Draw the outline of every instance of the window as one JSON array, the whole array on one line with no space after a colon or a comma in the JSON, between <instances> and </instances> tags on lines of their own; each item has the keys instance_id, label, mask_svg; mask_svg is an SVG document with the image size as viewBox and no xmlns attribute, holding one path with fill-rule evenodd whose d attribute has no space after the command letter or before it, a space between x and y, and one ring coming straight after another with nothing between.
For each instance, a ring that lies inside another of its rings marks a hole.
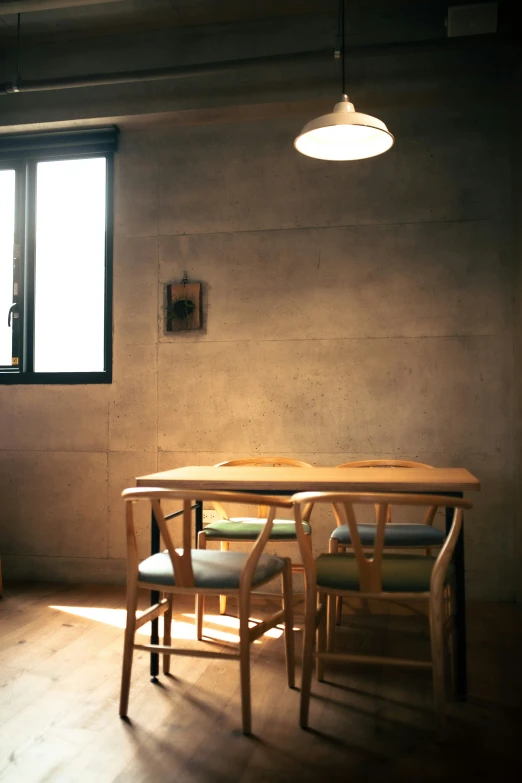
<instances>
[{"instance_id":1,"label":"window","mask_svg":"<svg viewBox=\"0 0 522 783\"><path fill-rule=\"evenodd\" d=\"M96 130L0 137L0 383L110 383L112 368L112 167L117 138L117 128Z\"/></svg>"}]
</instances>

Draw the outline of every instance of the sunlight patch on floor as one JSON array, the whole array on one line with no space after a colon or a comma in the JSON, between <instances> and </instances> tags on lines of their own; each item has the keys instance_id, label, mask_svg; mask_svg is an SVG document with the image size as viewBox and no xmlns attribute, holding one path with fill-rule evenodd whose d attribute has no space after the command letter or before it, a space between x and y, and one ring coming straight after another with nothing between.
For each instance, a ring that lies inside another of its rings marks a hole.
<instances>
[{"instance_id":1,"label":"sunlight patch on floor","mask_svg":"<svg viewBox=\"0 0 522 783\"><path fill-rule=\"evenodd\" d=\"M48 608L115 627L124 630L126 623L126 609L52 605ZM204 614L204 620L203 633L205 637L225 642L239 643L239 618L222 615ZM195 614L184 613L182 616L192 622L188 622L173 620L171 633L172 639L195 640ZM271 638L280 638L283 633L283 628L279 626L267 631L265 635ZM150 622L137 629L137 634L149 637L151 632ZM159 636L163 637L163 619L162 616L159 620ZM252 628L262 620L253 617L249 624ZM262 640L256 640L254 644L259 644Z\"/></svg>"},{"instance_id":2,"label":"sunlight patch on floor","mask_svg":"<svg viewBox=\"0 0 522 783\"><path fill-rule=\"evenodd\" d=\"M213 626L223 626L235 629L239 631L239 618L225 615L214 615L204 614L204 626L209 623ZM284 632L282 627L278 626L266 631L265 636L272 638L280 638ZM262 621L256 618L251 618L249 624L250 629ZM182 615L195 621L195 614L185 613ZM209 635L212 636L216 634L216 631L213 627ZM239 642L239 635L236 635L235 641Z\"/></svg>"}]
</instances>

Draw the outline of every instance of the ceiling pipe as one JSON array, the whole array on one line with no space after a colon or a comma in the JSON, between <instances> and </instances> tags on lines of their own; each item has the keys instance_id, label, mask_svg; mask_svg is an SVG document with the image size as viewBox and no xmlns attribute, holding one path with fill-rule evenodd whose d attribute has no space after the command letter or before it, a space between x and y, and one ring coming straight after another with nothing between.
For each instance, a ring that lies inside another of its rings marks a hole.
<instances>
[{"instance_id":1,"label":"ceiling pipe","mask_svg":"<svg viewBox=\"0 0 522 783\"><path fill-rule=\"evenodd\" d=\"M11 82L0 85L0 94L23 93L109 85L150 81L168 80L203 75L207 76L225 72L232 72L245 67L282 64L296 62L304 62L323 61L328 58L332 59L332 48L293 53L246 58L164 68L97 74L78 77L61 77L43 80L21 80L15 84Z\"/></svg>"},{"instance_id":2,"label":"ceiling pipe","mask_svg":"<svg viewBox=\"0 0 522 783\"><path fill-rule=\"evenodd\" d=\"M35 12L91 5L100 5L108 3L122 2L122 0L23 0L18 2L4 2L0 3L0 16L29 12Z\"/></svg>"},{"instance_id":3,"label":"ceiling pipe","mask_svg":"<svg viewBox=\"0 0 522 783\"><path fill-rule=\"evenodd\" d=\"M203 75L207 76L228 72L233 72L243 68L271 65L314 62L323 62L329 60L333 63L333 50L329 48L308 51L186 65L163 68L94 74L81 76L55 78L39 80L22 80L0 84L0 96L7 94L49 91L151 81L170 80ZM420 41L365 45L351 47L345 52L346 57L384 56L404 51L421 52L428 50L441 50L445 51L472 48L482 48L487 44L498 47L499 43L496 35L478 35L466 37L449 39L437 39Z\"/></svg>"}]
</instances>

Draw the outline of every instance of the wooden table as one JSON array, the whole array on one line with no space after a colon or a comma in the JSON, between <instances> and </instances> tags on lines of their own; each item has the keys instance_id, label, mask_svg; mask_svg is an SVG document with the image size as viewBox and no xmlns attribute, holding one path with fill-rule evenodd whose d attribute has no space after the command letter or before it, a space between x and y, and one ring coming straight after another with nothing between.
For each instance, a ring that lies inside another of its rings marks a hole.
<instances>
[{"instance_id":1,"label":"wooden table","mask_svg":"<svg viewBox=\"0 0 522 783\"><path fill-rule=\"evenodd\" d=\"M193 466L169 470L137 478L136 486L181 489L254 492L258 493L289 495L302 491L354 491L439 494L462 498L464 492L480 490L480 481L464 468L343 468L317 467L309 468L240 466L230 467ZM455 549L454 558L456 577L456 629L457 663L456 667L457 695L464 700L467 694L465 596L464 534L462 529ZM159 532L153 516L151 522L151 554L159 551ZM196 536L202 528L202 503L196 503ZM159 656L152 654L151 659L151 676L155 679L159 670ZM451 527L452 509L446 509L446 532ZM153 622L152 643L158 643L157 621ZM151 601L156 602L160 596L153 596Z\"/></svg>"}]
</instances>

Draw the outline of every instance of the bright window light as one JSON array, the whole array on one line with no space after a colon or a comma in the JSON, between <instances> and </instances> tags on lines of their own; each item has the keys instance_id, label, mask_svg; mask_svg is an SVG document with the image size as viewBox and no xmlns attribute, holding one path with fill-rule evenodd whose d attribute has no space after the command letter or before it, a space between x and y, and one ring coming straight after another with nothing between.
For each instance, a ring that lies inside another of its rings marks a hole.
<instances>
[{"instance_id":1,"label":"bright window light","mask_svg":"<svg viewBox=\"0 0 522 783\"><path fill-rule=\"evenodd\" d=\"M7 317L8 311L13 301L13 254L15 218L15 170L1 170L0 175L0 366L11 366L12 354L12 330L7 325Z\"/></svg>"},{"instance_id":2,"label":"bright window light","mask_svg":"<svg viewBox=\"0 0 522 783\"><path fill-rule=\"evenodd\" d=\"M106 157L37 163L36 214L35 298L35 340L34 371L39 372L99 372L104 370L105 253L106 232Z\"/></svg>"}]
</instances>

